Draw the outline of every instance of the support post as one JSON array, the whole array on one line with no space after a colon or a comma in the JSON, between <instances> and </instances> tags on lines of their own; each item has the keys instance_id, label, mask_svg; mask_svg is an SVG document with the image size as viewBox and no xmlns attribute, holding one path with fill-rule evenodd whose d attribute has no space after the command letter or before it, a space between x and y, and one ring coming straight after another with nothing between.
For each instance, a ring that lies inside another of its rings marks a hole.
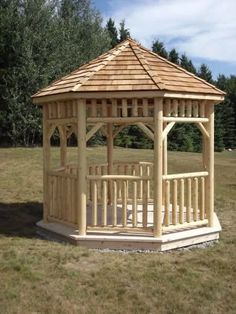
<instances>
[{"instance_id":1,"label":"support post","mask_svg":"<svg viewBox=\"0 0 236 314\"><path fill-rule=\"evenodd\" d=\"M78 111L78 122L77 126L78 140L78 177L77 181L78 183L77 187L78 195L78 226L80 235L86 235L86 192L87 186L86 177L87 173L86 150L86 105L84 100L78 99L77 103Z\"/></svg>"},{"instance_id":2,"label":"support post","mask_svg":"<svg viewBox=\"0 0 236 314\"><path fill-rule=\"evenodd\" d=\"M108 173L109 175L113 174L113 125L112 123L108 123L107 128L107 155L108 169Z\"/></svg>"},{"instance_id":3,"label":"support post","mask_svg":"<svg viewBox=\"0 0 236 314\"><path fill-rule=\"evenodd\" d=\"M207 104L207 116L209 120L209 121L206 125L207 130L210 137L206 139L207 143L206 156L206 165L208 173L208 175L206 187L207 191L206 195L207 203L207 212L208 224L209 228L214 226L214 220L213 222L214 216L214 105L212 102L211 104Z\"/></svg>"},{"instance_id":4,"label":"support post","mask_svg":"<svg viewBox=\"0 0 236 314\"><path fill-rule=\"evenodd\" d=\"M168 169L167 151L167 136L168 136L167 134L163 142L163 171L165 175L167 175ZM164 123L163 127L165 128L167 124L168 123Z\"/></svg>"},{"instance_id":5,"label":"support post","mask_svg":"<svg viewBox=\"0 0 236 314\"><path fill-rule=\"evenodd\" d=\"M154 237L160 237L162 234L162 189L163 155L163 143L162 139L163 125L163 99L155 98L154 101L154 169L153 173L154 187Z\"/></svg>"},{"instance_id":6,"label":"support post","mask_svg":"<svg viewBox=\"0 0 236 314\"><path fill-rule=\"evenodd\" d=\"M49 192L48 175L48 171L50 168L50 139L49 130L47 122L48 112L48 108L49 104L45 104L43 107L43 198L44 202L43 209L43 218L44 222L48 222L49 206L50 202L49 201Z\"/></svg>"},{"instance_id":7,"label":"support post","mask_svg":"<svg viewBox=\"0 0 236 314\"><path fill-rule=\"evenodd\" d=\"M107 155L108 171L108 175L114 174L113 173L113 125L112 123L108 123L107 128ZM112 198L112 182L111 180L108 184L108 198L109 204L111 204Z\"/></svg>"},{"instance_id":8,"label":"support post","mask_svg":"<svg viewBox=\"0 0 236 314\"><path fill-rule=\"evenodd\" d=\"M67 144L66 127L64 126L59 126L60 142L60 150L61 162L61 166L65 166L66 165L67 149Z\"/></svg>"}]
</instances>

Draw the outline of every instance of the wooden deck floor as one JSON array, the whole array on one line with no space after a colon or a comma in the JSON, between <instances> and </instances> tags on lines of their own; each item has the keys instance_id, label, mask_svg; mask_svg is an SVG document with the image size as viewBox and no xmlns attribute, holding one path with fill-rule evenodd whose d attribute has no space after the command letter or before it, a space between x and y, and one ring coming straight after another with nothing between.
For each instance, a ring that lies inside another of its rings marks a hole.
<instances>
[{"instance_id":1,"label":"wooden deck floor","mask_svg":"<svg viewBox=\"0 0 236 314\"><path fill-rule=\"evenodd\" d=\"M106 227L88 227L86 236L80 236L77 229L73 227L64 225L62 223L54 222L46 223L40 220L37 224L40 234L56 240L62 240L77 245L82 245L88 248L130 250L153 250L164 251L193 245L215 240L219 239L219 234L221 230L220 224L216 214L214 214L214 228L206 227L206 221L198 222L194 225L183 224L180 228L179 224L177 227L173 226L167 228L163 227L163 235L158 238L154 238L152 233L153 219L153 205L148 205L148 225L146 229L136 228L132 228L132 217L131 204L128 208L127 221L127 228L110 226ZM139 205L137 217L138 225L142 225L142 206ZM91 211L88 206L88 225L91 218ZM118 214L119 212L119 205L118 207ZM109 216L108 218L108 225L109 223Z\"/></svg>"}]
</instances>

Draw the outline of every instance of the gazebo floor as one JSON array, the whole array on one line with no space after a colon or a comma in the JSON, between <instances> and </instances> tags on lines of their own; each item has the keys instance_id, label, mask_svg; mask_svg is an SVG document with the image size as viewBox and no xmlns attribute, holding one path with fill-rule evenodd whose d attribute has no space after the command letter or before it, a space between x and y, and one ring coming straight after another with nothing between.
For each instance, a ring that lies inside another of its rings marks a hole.
<instances>
[{"instance_id":1,"label":"gazebo floor","mask_svg":"<svg viewBox=\"0 0 236 314\"><path fill-rule=\"evenodd\" d=\"M189 226L185 224L181 227L176 228L172 225L171 228L163 228L163 235L157 238L153 237L152 228L150 227L145 230L138 228L133 228L129 227L131 221L129 215L127 221L127 228L101 227L88 227L86 236L80 236L75 228L58 222L50 222L46 223L42 220L37 223L39 234L50 239L68 242L77 245L85 246L89 248L100 249L133 250L150 250L165 251L173 249L181 248L206 242L213 241L218 239L221 228L219 221L216 214L214 214L214 227L208 227L204 225ZM153 214L151 209L148 218L148 226L152 225ZM138 223L142 217L138 215ZM89 210L88 212L88 222L90 219ZM152 207L152 204L147 207Z\"/></svg>"}]
</instances>

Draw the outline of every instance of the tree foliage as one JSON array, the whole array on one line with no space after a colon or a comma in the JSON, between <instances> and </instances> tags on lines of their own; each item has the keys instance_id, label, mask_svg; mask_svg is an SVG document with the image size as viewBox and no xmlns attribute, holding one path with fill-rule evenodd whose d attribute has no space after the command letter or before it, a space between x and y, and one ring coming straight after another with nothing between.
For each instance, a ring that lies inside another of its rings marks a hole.
<instances>
[{"instance_id":1,"label":"tree foliage","mask_svg":"<svg viewBox=\"0 0 236 314\"><path fill-rule=\"evenodd\" d=\"M116 28L114 20L113 21L110 17L106 25L106 28L108 32L109 36L111 40L111 44L112 48L116 46L119 43L118 34L117 28Z\"/></svg>"},{"instance_id":2,"label":"tree foliage","mask_svg":"<svg viewBox=\"0 0 236 314\"><path fill-rule=\"evenodd\" d=\"M152 45L152 51L161 56L162 57L167 59L168 57L168 53L166 49L165 48L164 43L158 40L155 40Z\"/></svg>"},{"instance_id":3,"label":"tree foliage","mask_svg":"<svg viewBox=\"0 0 236 314\"><path fill-rule=\"evenodd\" d=\"M105 30L102 26L102 21L100 15L91 5L89 0L50 0L2 0L0 4L0 53L1 57L0 66L0 98L1 102L0 113L0 144L27 145L32 145L39 142L41 138L41 116L40 109L31 103L31 95L55 79L97 56L110 47L109 38Z\"/></svg>"},{"instance_id":4,"label":"tree foliage","mask_svg":"<svg viewBox=\"0 0 236 314\"><path fill-rule=\"evenodd\" d=\"M115 45L131 36L130 32L123 19L117 29L115 22L110 18L104 28L100 13L94 8L89 0L0 0L0 7L0 139L0 145L23 145L27 146L40 144L42 140L41 119L41 109L31 103L31 95L54 80L96 57ZM236 76L227 77L221 74L214 82L210 68L204 63L197 69L190 58L185 54L180 55L176 48L168 51L162 41L154 40L152 47L154 52L189 71L210 83L214 84L227 93L223 105L216 106L215 113L215 149L220 151L226 148L236 148ZM191 125L177 124L170 134L168 141L169 149L178 150L201 151L201 135L198 129ZM129 126L122 131L115 140L115 144L127 147L142 148L151 148L153 144L137 126ZM105 138L101 132L89 140L90 145L105 144Z\"/></svg>"}]
</instances>

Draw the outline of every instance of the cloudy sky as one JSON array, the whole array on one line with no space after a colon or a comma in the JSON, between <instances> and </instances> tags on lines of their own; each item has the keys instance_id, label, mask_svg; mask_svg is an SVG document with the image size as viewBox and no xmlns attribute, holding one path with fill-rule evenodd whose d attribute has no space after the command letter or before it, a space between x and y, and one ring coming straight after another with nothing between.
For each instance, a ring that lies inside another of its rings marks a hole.
<instances>
[{"instance_id":1,"label":"cloudy sky","mask_svg":"<svg viewBox=\"0 0 236 314\"><path fill-rule=\"evenodd\" d=\"M164 42L167 49L175 48L181 53L185 52L194 62L197 67L204 62L209 66L216 78L219 73L227 75L233 74L236 75L236 0L93 0L93 2L102 14L105 23L109 17L112 17L118 26L121 20L125 19L126 25L130 30L132 37L139 41L143 45L150 48L154 39L159 39Z\"/></svg>"}]
</instances>

